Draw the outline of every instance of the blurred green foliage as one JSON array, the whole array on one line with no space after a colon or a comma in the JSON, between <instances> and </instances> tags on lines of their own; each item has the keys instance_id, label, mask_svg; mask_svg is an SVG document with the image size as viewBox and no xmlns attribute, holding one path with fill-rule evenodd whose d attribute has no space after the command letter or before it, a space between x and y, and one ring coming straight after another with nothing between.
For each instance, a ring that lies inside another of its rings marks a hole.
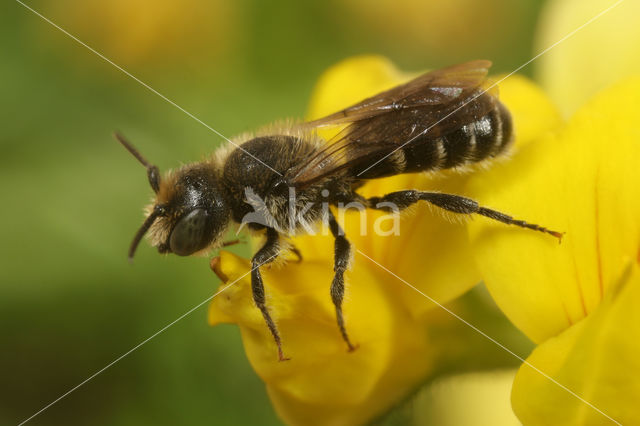
<instances>
[{"instance_id":1,"label":"blurred green foliage","mask_svg":"<svg viewBox=\"0 0 640 426\"><path fill-rule=\"evenodd\" d=\"M0 6L0 81L2 129L0 133L0 184L3 203L0 233L0 338L0 424L21 422L213 294L219 284L204 258L162 257L143 244L132 266L126 260L127 247L142 218L141 209L151 195L143 168L111 138L113 130L120 129L161 171L200 158L222 143L222 139L16 2L9 1ZM380 37L381 29L340 8L338 1L275 1L245 0L229 3L236 9L227 51L213 55L183 39L184 52L153 63L122 64L130 72L226 136L231 136L285 117L302 117L315 80L325 68L348 56L365 53L383 53L404 68L417 70L488 56L498 73L509 71L531 57L531 42L540 0L521 0L519 16L502 43L487 45L470 52L452 46L446 55L423 51L409 39L400 42ZM279 424L262 385L246 361L238 331L232 326L208 327L205 304L34 419L32 424L67 425ZM116 49L91 34L73 30L101 23L101 13L89 10L74 22L64 12L78 6L77 1L62 1L52 10L48 1L28 1L34 7L87 43L120 64ZM491 358L497 349L482 341L484 357ZM123 9L122 26L135 25ZM245 246L232 249L249 256L249 248Z\"/></svg>"}]
</instances>

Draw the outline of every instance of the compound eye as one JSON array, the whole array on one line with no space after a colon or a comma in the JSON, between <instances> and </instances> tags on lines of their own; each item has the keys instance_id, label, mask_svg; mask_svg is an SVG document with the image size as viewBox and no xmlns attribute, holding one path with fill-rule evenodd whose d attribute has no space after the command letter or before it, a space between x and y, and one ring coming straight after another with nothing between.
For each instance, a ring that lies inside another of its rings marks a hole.
<instances>
[{"instance_id":1,"label":"compound eye","mask_svg":"<svg viewBox=\"0 0 640 426\"><path fill-rule=\"evenodd\" d=\"M207 230L208 226L207 221L209 216L204 209L195 209L190 212L181 218L173 229L170 236L169 241L171 251L176 254L182 256L186 256L191 254L206 247L210 240L207 236Z\"/></svg>"}]
</instances>

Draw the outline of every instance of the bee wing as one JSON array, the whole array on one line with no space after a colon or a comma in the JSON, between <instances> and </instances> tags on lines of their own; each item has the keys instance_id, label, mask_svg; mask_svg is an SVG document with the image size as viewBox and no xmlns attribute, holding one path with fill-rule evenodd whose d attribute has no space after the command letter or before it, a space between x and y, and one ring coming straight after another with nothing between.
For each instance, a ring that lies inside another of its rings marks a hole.
<instances>
[{"instance_id":1,"label":"bee wing","mask_svg":"<svg viewBox=\"0 0 640 426\"><path fill-rule=\"evenodd\" d=\"M420 137L420 143L424 143L423 134L431 140L476 120L485 115L495 107L496 96L485 92L483 87L491 62L483 60L477 60L429 72L401 85L364 100L341 111L301 125L306 130L328 126L346 125L327 145L292 173L291 180L295 186L305 186L339 171L359 166L361 162L369 160L372 164L371 158L383 156Z\"/></svg>"},{"instance_id":2,"label":"bee wing","mask_svg":"<svg viewBox=\"0 0 640 426\"><path fill-rule=\"evenodd\" d=\"M477 87L484 81L491 65L491 61L483 60L477 60L432 71L422 75L406 83L373 96L340 111L322 118L305 123L305 127L320 127L347 123L384 114L390 111L418 106L447 104L461 96L466 89Z\"/></svg>"}]
</instances>

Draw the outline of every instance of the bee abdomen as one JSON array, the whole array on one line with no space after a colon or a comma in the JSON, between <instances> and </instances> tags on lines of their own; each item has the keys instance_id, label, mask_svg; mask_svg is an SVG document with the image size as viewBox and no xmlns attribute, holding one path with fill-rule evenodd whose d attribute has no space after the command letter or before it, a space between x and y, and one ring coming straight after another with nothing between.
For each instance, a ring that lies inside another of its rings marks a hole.
<instances>
[{"instance_id":1,"label":"bee abdomen","mask_svg":"<svg viewBox=\"0 0 640 426\"><path fill-rule=\"evenodd\" d=\"M512 140L512 124L510 114L502 104L498 104L496 108L476 121L463 125L458 129L427 142L417 143L413 146L408 145L403 148L405 156L405 168L404 173L433 170L447 169L462 166L494 157L502 153Z\"/></svg>"},{"instance_id":2,"label":"bee abdomen","mask_svg":"<svg viewBox=\"0 0 640 426\"><path fill-rule=\"evenodd\" d=\"M411 173L423 171L433 171L458 167L477 162L497 156L507 148L512 139L512 121L509 111L499 102L494 109L476 121L466 124L455 130L435 138L426 134L412 141L389 155L381 156L382 160L375 166L357 175L361 178L369 179L405 173Z\"/></svg>"}]
</instances>

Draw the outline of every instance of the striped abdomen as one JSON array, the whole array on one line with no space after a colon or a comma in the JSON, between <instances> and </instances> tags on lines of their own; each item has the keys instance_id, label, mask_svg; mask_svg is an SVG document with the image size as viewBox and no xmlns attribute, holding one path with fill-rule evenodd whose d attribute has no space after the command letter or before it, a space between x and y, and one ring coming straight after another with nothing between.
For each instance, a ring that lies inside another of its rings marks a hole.
<instances>
[{"instance_id":1,"label":"striped abdomen","mask_svg":"<svg viewBox=\"0 0 640 426\"><path fill-rule=\"evenodd\" d=\"M355 174L362 179L369 179L395 175L403 173L411 173L423 171L433 171L452 168L466 165L494 157L504 151L512 139L512 123L510 113L499 101L495 108L478 120L462 126L455 130L435 138L427 134L417 138L396 151L368 170ZM373 164L377 160L373 159L369 164Z\"/></svg>"}]
</instances>

